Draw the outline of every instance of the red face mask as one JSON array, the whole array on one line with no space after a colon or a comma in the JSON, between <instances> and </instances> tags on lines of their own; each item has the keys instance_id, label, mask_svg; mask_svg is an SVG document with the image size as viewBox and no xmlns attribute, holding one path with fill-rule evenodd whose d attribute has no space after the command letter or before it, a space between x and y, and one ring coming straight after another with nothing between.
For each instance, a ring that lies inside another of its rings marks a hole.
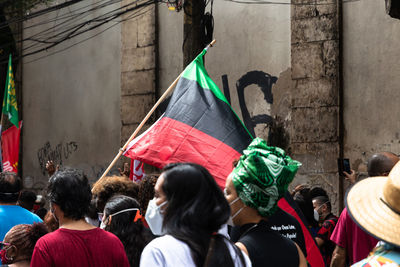
<instances>
[{"instance_id":1,"label":"red face mask","mask_svg":"<svg viewBox=\"0 0 400 267\"><path fill-rule=\"evenodd\" d=\"M0 250L0 255L1 263L4 264L8 264L12 263L13 258L12 260L12 258L8 258L6 252L7 254L7 249L4 248Z\"/></svg>"}]
</instances>

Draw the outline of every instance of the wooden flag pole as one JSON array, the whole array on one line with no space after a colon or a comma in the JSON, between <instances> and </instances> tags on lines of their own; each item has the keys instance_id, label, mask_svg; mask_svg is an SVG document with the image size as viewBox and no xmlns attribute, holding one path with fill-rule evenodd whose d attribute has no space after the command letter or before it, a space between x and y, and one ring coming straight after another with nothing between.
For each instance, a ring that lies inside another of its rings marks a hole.
<instances>
[{"instance_id":1,"label":"wooden flag pole","mask_svg":"<svg viewBox=\"0 0 400 267\"><path fill-rule=\"evenodd\" d=\"M130 137L122 148L120 148L119 152L99 179L100 180L105 177L118 160L125 151L130 142L135 138L138 133L143 127L150 117L161 103L169 94L171 92L172 92L179 80L183 72L182 70L182 72L173 82L158 100L139 125ZM215 38L207 47L212 47L216 42Z\"/></svg>"}]
</instances>

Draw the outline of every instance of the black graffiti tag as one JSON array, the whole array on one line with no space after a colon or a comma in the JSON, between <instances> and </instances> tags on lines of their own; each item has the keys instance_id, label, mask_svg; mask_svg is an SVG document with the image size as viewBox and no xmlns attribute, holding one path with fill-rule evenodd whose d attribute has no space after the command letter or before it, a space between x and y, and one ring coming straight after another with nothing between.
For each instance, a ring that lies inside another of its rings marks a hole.
<instances>
[{"instance_id":1,"label":"black graffiti tag","mask_svg":"<svg viewBox=\"0 0 400 267\"><path fill-rule=\"evenodd\" d=\"M57 144L54 148L51 146L50 142L46 142L44 146L40 148L37 152L37 155L39 163L40 168L44 176L46 173L46 164L49 160L53 161L55 165L62 165L64 159L68 159L71 154L78 150L78 146L77 142L71 141L72 142L65 143L61 143Z\"/></svg>"},{"instance_id":2,"label":"black graffiti tag","mask_svg":"<svg viewBox=\"0 0 400 267\"><path fill-rule=\"evenodd\" d=\"M277 82L277 77L271 75L262 71L250 71L244 75L236 82L236 86L239 102L244 124L253 136L255 136L255 127L259 124L271 124L272 120L271 116L267 114L262 114L251 116L248 110L245 99L245 89L249 86L254 84L258 86L263 93L265 102L269 104L273 104L272 85ZM225 96L230 103L230 94L228 82L227 75L223 75L222 80L224 91Z\"/></svg>"}]
</instances>

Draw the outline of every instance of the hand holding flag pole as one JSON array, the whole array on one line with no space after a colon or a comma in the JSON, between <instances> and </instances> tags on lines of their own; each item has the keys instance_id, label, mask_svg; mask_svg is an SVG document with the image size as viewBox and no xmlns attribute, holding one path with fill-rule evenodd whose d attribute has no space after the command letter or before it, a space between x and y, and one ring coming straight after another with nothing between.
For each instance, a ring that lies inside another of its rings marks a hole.
<instances>
[{"instance_id":1,"label":"hand holding flag pole","mask_svg":"<svg viewBox=\"0 0 400 267\"><path fill-rule=\"evenodd\" d=\"M122 148L120 148L119 152L115 157L108 167L99 179L100 180L108 174L108 173L118 160L124 152L131 141L135 138L138 133L143 127L150 117L154 112L156 109L173 90L178 82L181 76L184 71L182 71L179 75L168 88L155 104L142 121L130 137ZM206 48L207 49L213 46L216 42L215 38Z\"/></svg>"}]
</instances>

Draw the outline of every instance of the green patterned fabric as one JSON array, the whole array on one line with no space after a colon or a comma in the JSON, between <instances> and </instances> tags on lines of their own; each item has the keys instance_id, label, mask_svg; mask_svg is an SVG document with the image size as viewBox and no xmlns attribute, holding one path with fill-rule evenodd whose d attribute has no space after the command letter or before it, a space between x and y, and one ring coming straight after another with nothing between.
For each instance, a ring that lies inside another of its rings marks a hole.
<instances>
[{"instance_id":1,"label":"green patterned fabric","mask_svg":"<svg viewBox=\"0 0 400 267\"><path fill-rule=\"evenodd\" d=\"M244 204L257 210L262 217L270 217L277 209L277 201L284 195L287 190L288 186L292 181L301 163L290 158L281 148L268 146L264 140L260 138L255 138L244 152L232 174L232 180L239 197Z\"/></svg>"}]
</instances>

